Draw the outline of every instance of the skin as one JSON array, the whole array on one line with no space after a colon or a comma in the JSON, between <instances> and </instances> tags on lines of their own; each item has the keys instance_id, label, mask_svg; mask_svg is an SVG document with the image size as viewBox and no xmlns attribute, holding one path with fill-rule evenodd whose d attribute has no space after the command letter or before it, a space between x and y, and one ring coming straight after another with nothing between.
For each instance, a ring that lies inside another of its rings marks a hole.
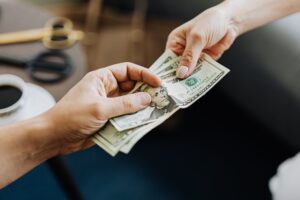
<instances>
[{"instance_id":1,"label":"skin","mask_svg":"<svg viewBox=\"0 0 300 200\"><path fill-rule=\"evenodd\" d=\"M246 0L226 0L221 3L204 11L194 18L170 32L167 42L166 47L179 55L182 55L180 66L177 70L177 77L183 79L191 75L195 67L197 61L202 53L206 53L216 60L220 58L225 51L230 48L230 47L238 36L248 31L266 24L280 18L287 16L300 10L300 1L298 0Z\"/></svg>"},{"instance_id":2,"label":"skin","mask_svg":"<svg viewBox=\"0 0 300 200\"><path fill-rule=\"evenodd\" d=\"M140 93L125 95L123 94L132 89L136 81L142 81L157 88L160 84L160 79L144 68L131 63L122 63L89 73L74 87L66 95L60 102L47 112L37 117L13 125L0 128L0 188L4 187L35 167L50 158L59 155L63 155L87 148L94 144L89 140L93 133L104 125L109 118L120 115L135 112L148 106L152 98L146 93ZM219 58L232 44L239 35L277 19L296 12L300 10L300 0L226 0L220 4L205 11L186 23L172 31L169 36L166 47L172 50L179 55L182 55L180 66L177 71L178 78L185 78L191 74L202 52L206 53L215 59Z\"/></svg>"},{"instance_id":3,"label":"skin","mask_svg":"<svg viewBox=\"0 0 300 200\"><path fill-rule=\"evenodd\" d=\"M76 85L51 109L38 117L8 126L0 128L0 188L4 187L35 167L50 158L55 156L67 154L87 148L93 145L90 139L91 135L105 124L109 118L138 111L148 106L151 101L150 95L144 92L124 95L132 89L136 81L142 81L154 87L160 86L160 79L145 68L131 63L121 63L97 70L89 73Z\"/></svg>"}]
</instances>

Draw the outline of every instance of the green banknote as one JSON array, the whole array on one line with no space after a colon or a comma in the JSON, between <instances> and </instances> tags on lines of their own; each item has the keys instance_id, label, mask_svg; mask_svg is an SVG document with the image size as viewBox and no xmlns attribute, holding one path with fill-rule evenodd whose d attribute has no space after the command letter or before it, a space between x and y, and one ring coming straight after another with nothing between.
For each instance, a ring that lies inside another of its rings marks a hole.
<instances>
[{"instance_id":1,"label":"green banknote","mask_svg":"<svg viewBox=\"0 0 300 200\"><path fill-rule=\"evenodd\" d=\"M119 152L128 153L132 148L142 137L176 113L179 109L189 107L205 94L229 72L229 70L212 59L207 55L204 54L199 60L191 76L183 80L177 79L176 74L176 70L180 62L180 57L167 49L149 69L160 77L162 81L162 86L157 88L153 88L148 85L141 83L137 83L135 88L131 92L137 92L139 91L148 92L152 98L152 102L147 108L132 114L113 118L100 130L93 136L93 141L107 152L113 156Z\"/></svg>"}]
</instances>

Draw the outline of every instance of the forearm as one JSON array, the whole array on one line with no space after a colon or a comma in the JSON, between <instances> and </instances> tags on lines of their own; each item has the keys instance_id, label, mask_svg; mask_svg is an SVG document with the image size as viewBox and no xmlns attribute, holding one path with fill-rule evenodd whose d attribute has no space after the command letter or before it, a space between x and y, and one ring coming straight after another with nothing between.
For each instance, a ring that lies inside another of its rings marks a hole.
<instances>
[{"instance_id":1,"label":"forearm","mask_svg":"<svg viewBox=\"0 0 300 200\"><path fill-rule=\"evenodd\" d=\"M0 188L4 187L29 171L46 160L56 155L58 148L49 136L54 135L50 133L53 129L50 124L48 120L43 116L39 116L39 117L21 122L14 125L9 126L0 128L0 184Z\"/></svg>"},{"instance_id":2,"label":"forearm","mask_svg":"<svg viewBox=\"0 0 300 200\"><path fill-rule=\"evenodd\" d=\"M300 0L284 0L286 1L281 0L226 0L218 6L222 9L229 13L230 19L235 25L237 27L237 31L239 35L244 33L248 31L266 24L278 19L294 13L300 11Z\"/></svg>"}]
</instances>

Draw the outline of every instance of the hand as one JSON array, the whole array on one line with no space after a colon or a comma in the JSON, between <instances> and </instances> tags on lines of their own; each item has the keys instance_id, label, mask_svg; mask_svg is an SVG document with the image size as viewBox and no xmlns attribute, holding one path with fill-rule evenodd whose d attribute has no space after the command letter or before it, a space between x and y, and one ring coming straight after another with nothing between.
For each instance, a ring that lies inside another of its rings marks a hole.
<instances>
[{"instance_id":1,"label":"hand","mask_svg":"<svg viewBox=\"0 0 300 200\"><path fill-rule=\"evenodd\" d=\"M220 6L216 6L205 11L193 19L173 30L170 34L167 41L166 48L170 49L178 55L182 55L180 66L177 70L177 78L183 79L187 77L192 73L199 58L202 52L204 52L209 55L214 59L220 58L223 53L230 47L238 35L238 30L229 16L228 12Z\"/></svg>"},{"instance_id":2,"label":"hand","mask_svg":"<svg viewBox=\"0 0 300 200\"><path fill-rule=\"evenodd\" d=\"M156 87L160 85L160 79L145 68L131 63L121 63L97 70L89 73L74 87L49 111L45 113L47 120L53 124L54 130L51 136L53 143L58 143L60 147L58 154L65 154L89 147L93 144L89 137L105 124L109 118L129 113L135 112L148 106L151 101L150 94L142 92L124 95L134 87L136 81L142 81L152 86Z\"/></svg>"}]
</instances>

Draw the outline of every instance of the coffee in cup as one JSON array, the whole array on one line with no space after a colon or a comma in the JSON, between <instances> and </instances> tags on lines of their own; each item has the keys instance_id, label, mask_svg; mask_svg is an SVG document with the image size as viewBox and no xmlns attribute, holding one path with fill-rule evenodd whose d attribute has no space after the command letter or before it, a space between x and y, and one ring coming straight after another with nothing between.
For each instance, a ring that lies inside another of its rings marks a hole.
<instances>
[{"instance_id":1,"label":"coffee in cup","mask_svg":"<svg viewBox=\"0 0 300 200\"><path fill-rule=\"evenodd\" d=\"M2 75L0 75L0 115L12 112L18 109L23 104L24 100L25 86L25 82L20 78L14 75L6 74Z\"/></svg>"}]
</instances>

